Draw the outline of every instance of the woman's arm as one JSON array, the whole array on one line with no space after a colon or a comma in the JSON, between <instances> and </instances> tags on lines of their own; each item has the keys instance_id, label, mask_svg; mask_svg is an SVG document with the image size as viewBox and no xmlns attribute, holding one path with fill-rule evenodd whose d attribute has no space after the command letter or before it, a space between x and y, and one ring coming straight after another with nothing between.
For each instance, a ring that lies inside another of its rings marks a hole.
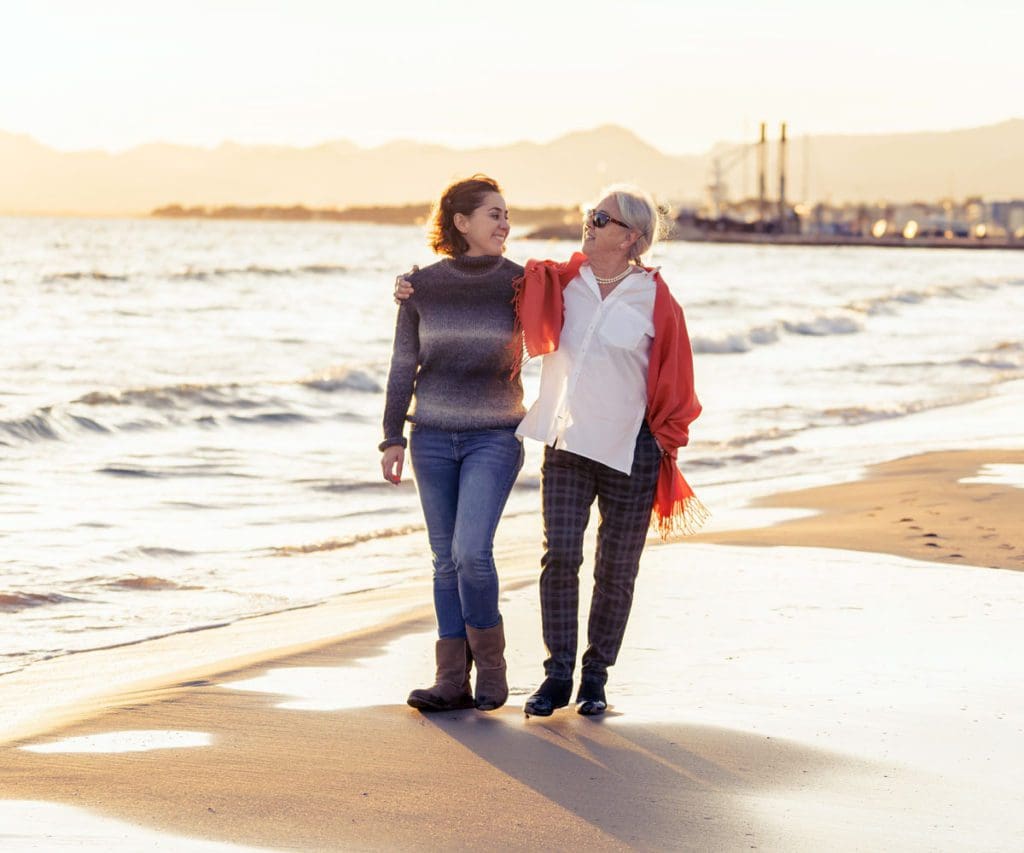
<instances>
[{"instance_id":1,"label":"woman's arm","mask_svg":"<svg viewBox=\"0 0 1024 853\"><path fill-rule=\"evenodd\" d=\"M406 443L404 432L405 421L412 398L419 359L418 312L413 304L403 303L398 310L391 362L388 377L383 424L384 439L379 448L384 454L382 465L385 480L395 483L399 482ZM395 452L396 447L401 453Z\"/></svg>"}]
</instances>

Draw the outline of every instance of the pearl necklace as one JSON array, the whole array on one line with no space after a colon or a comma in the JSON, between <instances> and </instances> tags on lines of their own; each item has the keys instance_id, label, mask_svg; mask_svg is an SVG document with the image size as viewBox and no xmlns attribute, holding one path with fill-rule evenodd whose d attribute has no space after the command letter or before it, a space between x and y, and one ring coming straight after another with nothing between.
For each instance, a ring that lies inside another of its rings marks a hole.
<instances>
[{"instance_id":1,"label":"pearl necklace","mask_svg":"<svg viewBox=\"0 0 1024 853\"><path fill-rule=\"evenodd\" d=\"M602 278L594 273L594 277L598 284L606 286L619 283L630 274L634 271L633 266L628 266L625 270L614 276L606 278Z\"/></svg>"}]
</instances>

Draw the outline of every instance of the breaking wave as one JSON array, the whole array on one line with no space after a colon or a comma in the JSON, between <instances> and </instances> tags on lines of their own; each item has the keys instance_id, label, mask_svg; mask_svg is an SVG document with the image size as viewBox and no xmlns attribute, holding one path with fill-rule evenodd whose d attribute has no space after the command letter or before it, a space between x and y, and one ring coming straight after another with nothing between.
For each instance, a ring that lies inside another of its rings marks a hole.
<instances>
[{"instance_id":1,"label":"breaking wave","mask_svg":"<svg viewBox=\"0 0 1024 853\"><path fill-rule=\"evenodd\" d=\"M817 315L798 320L784 320L771 324L761 324L742 330L715 337L705 336L694 336L691 341L693 352L703 354L719 354L746 353L758 347L777 343L783 334L816 336L847 335L862 331L864 325L848 313Z\"/></svg>"},{"instance_id":2,"label":"breaking wave","mask_svg":"<svg viewBox=\"0 0 1024 853\"><path fill-rule=\"evenodd\" d=\"M299 276L340 275L349 272L349 266L339 264L320 263L278 267L253 264L244 266L230 267L189 267L169 273L164 278L174 281L208 281L212 279L242 276L278 277ZM110 282L127 282L133 277L126 273L97 270L66 270L47 274L41 278L44 283L76 282L83 281Z\"/></svg>"},{"instance_id":3,"label":"breaking wave","mask_svg":"<svg viewBox=\"0 0 1024 853\"><path fill-rule=\"evenodd\" d=\"M82 601L83 599L57 593L33 593L15 592L13 593L0 593L0 611L13 612L42 606Z\"/></svg>"},{"instance_id":4,"label":"breaking wave","mask_svg":"<svg viewBox=\"0 0 1024 853\"><path fill-rule=\"evenodd\" d=\"M183 585L167 579L155 576L128 576L121 578L116 578L105 581L102 585L107 588L137 591L167 591L171 590L194 591L203 589L203 587L194 585Z\"/></svg>"},{"instance_id":5,"label":"breaking wave","mask_svg":"<svg viewBox=\"0 0 1024 853\"><path fill-rule=\"evenodd\" d=\"M75 434L121 432L163 428L184 423L215 427L221 417L236 423L271 424L310 421L309 413L297 411L288 396L296 387L326 393L381 393L382 385L370 371L338 367L294 381L272 381L254 384L226 383L186 384L92 391L84 394L70 402L41 407L23 417L0 420L0 444L66 440ZM117 411L104 411L130 408L144 409L153 414L127 419ZM345 415L345 411L333 411L333 415Z\"/></svg>"},{"instance_id":6,"label":"breaking wave","mask_svg":"<svg viewBox=\"0 0 1024 853\"><path fill-rule=\"evenodd\" d=\"M338 275L348 272L348 266L333 264L311 264L292 267L275 267L256 265L238 266L240 267L190 268L174 273L169 276L172 280L183 280L206 281L211 279L246 275L268 277L278 277L308 275Z\"/></svg>"},{"instance_id":7,"label":"breaking wave","mask_svg":"<svg viewBox=\"0 0 1024 853\"><path fill-rule=\"evenodd\" d=\"M288 557L336 550L348 548L372 540L389 538L406 535L424 530L426 525L420 524L410 524L391 528L387 528L355 534L347 537L325 539L318 542L299 545L280 546L270 549L274 556Z\"/></svg>"}]
</instances>

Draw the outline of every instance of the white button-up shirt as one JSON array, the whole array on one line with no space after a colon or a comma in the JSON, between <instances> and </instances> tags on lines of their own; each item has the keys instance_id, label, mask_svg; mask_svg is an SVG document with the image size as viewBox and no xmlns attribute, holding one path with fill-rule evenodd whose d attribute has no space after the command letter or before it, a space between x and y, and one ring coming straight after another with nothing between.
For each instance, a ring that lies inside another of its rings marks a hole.
<instances>
[{"instance_id":1,"label":"white button-up shirt","mask_svg":"<svg viewBox=\"0 0 1024 853\"><path fill-rule=\"evenodd\" d=\"M517 434L594 460L627 474L631 472L636 437L646 412L649 355L654 333L653 316L655 285L653 274L641 272L630 274L603 301L591 267L585 264L564 291L564 322L557 350L543 357L539 396L517 429Z\"/></svg>"}]
</instances>

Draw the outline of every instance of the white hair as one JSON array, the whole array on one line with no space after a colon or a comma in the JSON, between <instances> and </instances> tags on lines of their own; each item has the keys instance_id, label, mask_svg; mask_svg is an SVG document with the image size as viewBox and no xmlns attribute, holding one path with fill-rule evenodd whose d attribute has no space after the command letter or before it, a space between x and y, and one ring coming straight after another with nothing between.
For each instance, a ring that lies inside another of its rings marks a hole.
<instances>
[{"instance_id":1,"label":"white hair","mask_svg":"<svg viewBox=\"0 0 1024 853\"><path fill-rule=\"evenodd\" d=\"M651 195L638 187L628 184L615 184L605 189L601 197L612 197L618 206L623 220L634 230L639 232L640 236L630 249L630 261L640 264L651 251L656 242L668 233L668 220L665 211L657 205Z\"/></svg>"}]
</instances>

